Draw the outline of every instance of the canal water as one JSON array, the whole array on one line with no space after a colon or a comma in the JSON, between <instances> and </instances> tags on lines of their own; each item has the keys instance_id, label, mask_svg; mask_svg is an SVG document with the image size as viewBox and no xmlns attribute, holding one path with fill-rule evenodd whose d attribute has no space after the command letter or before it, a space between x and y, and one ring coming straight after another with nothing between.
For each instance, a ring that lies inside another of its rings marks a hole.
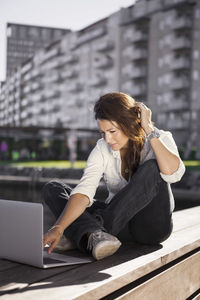
<instances>
[{"instance_id":1,"label":"canal water","mask_svg":"<svg viewBox=\"0 0 200 300\"><path fill-rule=\"evenodd\" d=\"M46 232L49 228L49 227L53 225L55 221L55 219L53 215L47 206L44 202L42 196L42 189L44 184L38 184L30 182L27 183L15 184L4 183L6 184L1 184L0 191L0 199L5 199L10 200L30 202L43 203L44 211L44 231ZM176 196L175 199L175 210L180 210L199 205L199 202L194 201L191 199L176 199ZM107 194L103 189L99 189L97 193L95 197L95 198L100 199L105 199Z\"/></svg>"},{"instance_id":2,"label":"canal water","mask_svg":"<svg viewBox=\"0 0 200 300\"><path fill-rule=\"evenodd\" d=\"M44 232L46 232L55 222L55 218L50 210L46 204L44 203L42 195L42 189L44 185L43 183L36 183L32 182L18 183L11 184L7 182L5 183L0 185L0 199L4 199L18 201L30 202L41 203L43 204L44 214ZM97 199L105 199L107 194L107 192L101 189L99 189L95 197Z\"/></svg>"},{"instance_id":3,"label":"canal water","mask_svg":"<svg viewBox=\"0 0 200 300\"><path fill-rule=\"evenodd\" d=\"M44 232L45 232L54 224L55 220L54 216L53 215L47 206L43 201L42 196L42 186L37 188L31 185L32 184L28 185L28 184L23 187L19 185L10 186L6 185L0 187L0 199L4 199L18 201L30 202L43 203L44 215Z\"/></svg>"}]
</instances>

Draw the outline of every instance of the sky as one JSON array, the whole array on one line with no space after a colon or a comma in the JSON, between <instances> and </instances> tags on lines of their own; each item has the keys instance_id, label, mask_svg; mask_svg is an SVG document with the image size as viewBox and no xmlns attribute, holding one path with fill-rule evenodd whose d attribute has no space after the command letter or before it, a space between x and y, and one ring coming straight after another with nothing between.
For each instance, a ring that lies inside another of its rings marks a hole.
<instances>
[{"instance_id":1,"label":"sky","mask_svg":"<svg viewBox=\"0 0 200 300\"><path fill-rule=\"evenodd\" d=\"M6 66L6 22L31 25L44 26L63 28L67 28L73 30L79 30L117 11L123 7L127 7L135 3L136 0L0 0L0 81L5 80Z\"/></svg>"}]
</instances>

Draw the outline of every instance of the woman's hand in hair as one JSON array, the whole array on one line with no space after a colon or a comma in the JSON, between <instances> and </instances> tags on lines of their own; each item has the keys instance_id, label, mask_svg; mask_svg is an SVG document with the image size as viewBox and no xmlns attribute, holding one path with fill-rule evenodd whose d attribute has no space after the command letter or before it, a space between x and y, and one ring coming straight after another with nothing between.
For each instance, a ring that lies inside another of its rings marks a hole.
<instances>
[{"instance_id":1,"label":"woman's hand in hair","mask_svg":"<svg viewBox=\"0 0 200 300\"><path fill-rule=\"evenodd\" d=\"M150 109L144 104L141 102L136 102L136 106L140 108L140 115L141 121L141 125L147 135L151 132L154 128L153 124L151 120L152 113Z\"/></svg>"}]
</instances>

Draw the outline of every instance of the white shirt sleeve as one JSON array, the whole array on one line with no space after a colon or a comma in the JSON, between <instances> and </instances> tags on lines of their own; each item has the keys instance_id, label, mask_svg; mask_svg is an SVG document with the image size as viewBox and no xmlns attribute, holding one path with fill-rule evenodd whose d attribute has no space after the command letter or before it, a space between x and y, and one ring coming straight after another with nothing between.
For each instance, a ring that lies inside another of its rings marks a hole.
<instances>
[{"instance_id":1,"label":"white shirt sleeve","mask_svg":"<svg viewBox=\"0 0 200 300\"><path fill-rule=\"evenodd\" d=\"M160 172L160 174L164 181L168 182L169 183L174 183L180 181L182 177L185 172L185 167L183 162L180 157L178 150L178 149L171 133L169 132L164 132L161 131L160 139L165 146L170 151L178 157L180 161L178 169L172 174L171 175L167 175Z\"/></svg>"},{"instance_id":2,"label":"white shirt sleeve","mask_svg":"<svg viewBox=\"0 0 200 300\"><path fill-rule=\"evenodd\" d=\"M94 200L93 198L95 194L104 170L104 160L103 155L101 149L98 144L97 144L90 154L88 158L84 173L79 183L72 191L70 195L77 194L75 193L80 193L85 195L89 197L90 202L88 206L90 206L93 204Z\"/></svg>"}]
</instances>

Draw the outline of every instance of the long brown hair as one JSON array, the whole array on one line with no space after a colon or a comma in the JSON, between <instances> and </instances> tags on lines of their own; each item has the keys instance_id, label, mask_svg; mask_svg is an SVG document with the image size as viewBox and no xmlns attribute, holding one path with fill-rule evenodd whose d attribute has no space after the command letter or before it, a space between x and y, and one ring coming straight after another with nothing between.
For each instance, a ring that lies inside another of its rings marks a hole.
<instances>
[{"instance_id":1,"label":"long brown hair","mask_svg":"<svg viewBox=\"0 0 200 300\"><path fill-rule=\"evenodd\" d=\"M118 92L113 92L104 95L99 98L94 107L95 119L102 119L111 121L115 121L123 132L129 139L128 145L128 149L124 159L128 167L131 172L132 173L128 175L132 175L134 171L138 168L140 160L140 155L144 145L145 136L143 128L142 129L139 114L139 108L135 104L135 100L130 96L124 93Z\"/></svg>"}]
</instances>

